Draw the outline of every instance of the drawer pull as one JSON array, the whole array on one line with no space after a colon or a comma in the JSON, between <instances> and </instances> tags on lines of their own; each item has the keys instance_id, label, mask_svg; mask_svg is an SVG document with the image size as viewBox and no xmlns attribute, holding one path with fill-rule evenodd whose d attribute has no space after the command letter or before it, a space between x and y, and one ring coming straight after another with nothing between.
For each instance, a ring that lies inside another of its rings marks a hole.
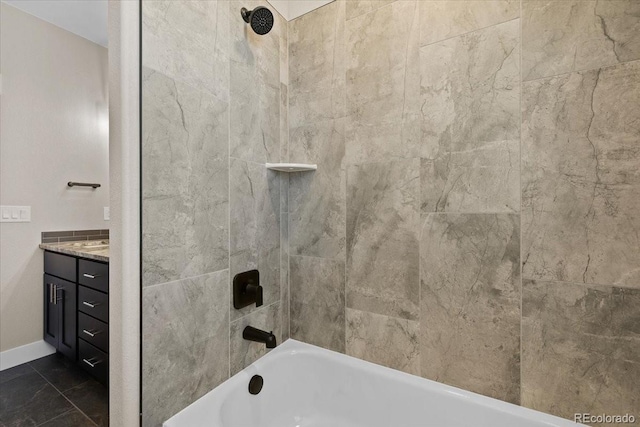
<instances>
[{"instance_id":1,"label":"drawer pull","mask_svg":"<svg viewBox=\"0 0 640 427\"><path fill-rule=\"evenodd\" d=\"M99 303L93 302L83 301L83 305L87 306L91 308L94 308L101 304Z\"/></svg>"},{"instance_id":2,"label":"drawer pull","mask_svg":"<svg viewBox=\"0 0 640 427\"><path fill-rule=\"evenodd\" d=\"M83 362L90 366L91 368L95 368L95 366L102 362L99 360L95 358L90 358L92 359L83 359Z\"/></svg>"},{"instance_id":3,"label":"drawer pull","mask_svg":"<svg viewBox=\"0 0 640 427\"><path fill-rule=\"evenodd\" d=\"M84 329L83 328L83 333L91 337L94 337L100 333L101 333L101 331L91 330L92 331Z\"/></svg>"},{"instance_id":4,"label":"drawer pull","mask_svg":"<svg viewBox=\"0 0 640 427\"><path fill-rule=\"evenodd\" d=\"M94 279L98 277L100 277L100 275L90 274L84 273L83 275L85 278Z\"/></svg>"}]
</instances>

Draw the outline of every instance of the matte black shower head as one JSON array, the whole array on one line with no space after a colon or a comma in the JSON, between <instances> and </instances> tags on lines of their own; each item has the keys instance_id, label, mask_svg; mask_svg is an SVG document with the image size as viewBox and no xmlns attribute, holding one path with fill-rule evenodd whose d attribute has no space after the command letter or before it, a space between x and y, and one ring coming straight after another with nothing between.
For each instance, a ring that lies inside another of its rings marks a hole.
<instances>
[{"instance_id":1,"label":"matte black shower head","mask_svg":"<svg viewBox=\"0 0 640 427\"><path fill-rule=\"evenodd\" d=\"M272 29L274 22L274 18L272 13L269 9L260 6L250 11L245 8L241 8L241 15L245 22L249 23L254 32L260 35L265 35Z\"/></svg>"}]
</instances>

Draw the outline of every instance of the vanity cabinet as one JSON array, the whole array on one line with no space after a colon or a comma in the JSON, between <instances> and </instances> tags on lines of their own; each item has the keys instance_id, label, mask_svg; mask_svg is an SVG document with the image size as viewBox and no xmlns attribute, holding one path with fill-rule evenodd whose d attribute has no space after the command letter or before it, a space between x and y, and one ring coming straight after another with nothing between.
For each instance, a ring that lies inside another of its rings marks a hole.
<instances>
[{"instance_id":1,"label":"vanity cabinet","mask_svg":"<svg viewBox=\"0 0 640 427\"><path fill-rule=\"evenodd\" d=\"M48 274L44 274L44 294L45 298L44 305L44 337L45 341L52 345L60 352L72 360L76 361L76 351L77 347L76 340L77 333L76 328L77 323L76 319L77 291L75 283Z\"/></svg>"},{"instance_id":2,"label":"vanity cabinet","mask_svg":"<svg viewBox=\"0 0 640 427\"><path fill-rule=\"evenodd\" d=\"M108 294L109 286L109 271L107 263L49 251L44 252L44 339L71 360L78 362L80 366L104 384L108 386L109 356L109 328L108 324L109 302Z\"/></svg>"},{"instance_id":3,"label":"vanity cabinet","mask_svg":"<svg viewBox=\"0 0 640 427\"><path fill-rule=\"evenodd\" d=\"M77 296L75 258L61 254L45 252L44 263L44 340L52 345L60 352L72 360L77 360L77 318L76 314Z\"/></svg>"}]
</instances>

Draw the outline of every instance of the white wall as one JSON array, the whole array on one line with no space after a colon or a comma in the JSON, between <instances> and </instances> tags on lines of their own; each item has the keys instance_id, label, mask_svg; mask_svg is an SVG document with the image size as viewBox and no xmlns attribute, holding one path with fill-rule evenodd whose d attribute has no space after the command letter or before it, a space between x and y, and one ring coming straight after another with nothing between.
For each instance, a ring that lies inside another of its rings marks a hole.
<instances>
[{"instance_id":1,"label":"white wall","mask_svg":"<svg viewBox=\"0 0 640 427\"><path fill-rule=\"evenodd\" d=\"M38 247L41 231L107 228L109 223L103 220L103 208L109 204L108 143L108 85L107 52L105 48L2 3L1 8L1 50L0 70L2 81L0 124L0 204L5 205L31 205L31 223L4 223L0 225L0 352L42 339L42 252ZM68 189L65 184L70 180L101 183L102 187L96 190L81 188Z\"/></svg>"}]
</instances>

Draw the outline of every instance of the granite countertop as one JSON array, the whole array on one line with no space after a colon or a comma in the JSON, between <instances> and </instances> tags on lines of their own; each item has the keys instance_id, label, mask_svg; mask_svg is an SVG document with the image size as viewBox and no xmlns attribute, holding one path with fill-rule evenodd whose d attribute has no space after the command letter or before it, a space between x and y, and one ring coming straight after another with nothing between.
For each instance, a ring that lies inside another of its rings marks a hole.
<instances>
[{"instance_id":1,"label":"granite countertop","mask_svg":"<svg viewBox=\"0 0 640 427\"><path fill-rule=\"evenodd\" d=\"M41 243L39 246L41 249L64 254L105 262L109 262L109 240L99 240L95 241L77 241L58 243Z\"/></svg>"}]
</instances>

